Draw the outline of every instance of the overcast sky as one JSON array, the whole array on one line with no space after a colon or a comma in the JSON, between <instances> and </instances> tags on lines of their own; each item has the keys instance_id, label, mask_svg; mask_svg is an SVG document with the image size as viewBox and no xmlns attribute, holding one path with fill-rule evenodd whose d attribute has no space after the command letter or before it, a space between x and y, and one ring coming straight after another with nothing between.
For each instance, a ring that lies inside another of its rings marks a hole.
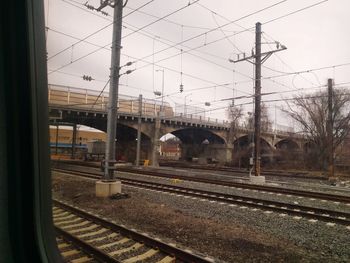
<instances>
[{"instance_id":1,"label":"overcast sky","mask_svg":"<svg viewBox=\"0 0 350 263\"><path fill-rule=\"evenodd\" d=\"M250 54L255 42L255 22L262 22L262 48L263 52L276 48L275 40L286 46L287 50L276 53L265 62L262 71L263 78L284 74L280 72L292 72L336 65L350 62L349 36L347 28L350 23L350 0L330 0L293 14L289 13L320 2L320 0L263 0L248 0L244 1L228 0L176 0L129 0L124 10L121 66L129 61L138 61L129 68L136 70L129 75L121 76L119 93L136 96L140 94L147 98L156 98L153 92L161 89L162 79L162 72L157 70L164 68L165 90L165 101L173 105L186 103L190 105L207 109L206 116L225 120L225 107L229 103L223 99L252 94L253 90L253 65L245 61L235 64L228 62L229 57L234 59L241 51ZM49 83L89 89L101 90L108 79L110 64L110 45L112 37L112 25L113 9L108 7L103 10L110 15L105 16L98 12L89 10L83 5L87 1L77 0L45 0L45 6L47 30L47 39ZM312 72L262 80L262 93L278 91L286 93L263 96L263 100L286 98L298 93L326 89L318 86L326 84L328 78L334 78L336 83L350 82L349 70L350 66L341 66ZM275 103L278 107L283 102L268 102L271 120L275 118ZM277 123L291 125L277 109ZM106 28L86 39L89 43L83 42L73 44L104 27ZM152 22L181 8L183 9L149 26ZM182 81L185 92L179 93L181 70L183 74ZM91 75L95 80L90 82L84 81L82 75ZM251 102L250 99L236 99L235 104ZM136 12L126 15L149 1L150 3ZM89 0L88 4L98 7L99 1ZM244 105L245 112L252 111L252 105ZM211 102L211 107L205 107L204 102ZM306 89L295 92L285 92L297 89ZM190 41L185 40L196 36L200 36ZM142 27L146 28L137 32L132 32ZM221 28L230 21L237 21ZM174 45L182 41L186 41L182 45ZM97 46L107 46L103 50ZM68 47L66 51L56 54ZM136 60L144 57L143 61ZM157 52L166 48L164 52Z\"/></svg>"}]
</instances>

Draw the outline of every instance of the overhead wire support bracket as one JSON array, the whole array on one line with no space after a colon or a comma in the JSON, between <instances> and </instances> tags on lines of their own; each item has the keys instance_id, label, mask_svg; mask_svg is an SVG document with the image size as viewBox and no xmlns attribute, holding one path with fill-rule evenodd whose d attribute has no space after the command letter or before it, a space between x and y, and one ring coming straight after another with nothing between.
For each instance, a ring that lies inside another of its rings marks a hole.
<instances>
[{"instance_id":1,"label":"overhead wire support bracket","mask_svg":"<svg viewBox=\"0 0 350 263\"><path fill-rule=\"evenodd\" d=\"M246 57L244 52L242 59L238 53L237 60L228 59L230 63L235 63L243 61L247 61L255 65L255 74L254 101L255 107L254 112L254 142L253 151L252 155L253 159L254 172L255 176L251 177L252 182L265 182L265 177L261 177L261 146L260 142L261 138L261 78L261 67L264 62L274 53L288 49L283 45L276 41L276 50L273 50L265 52L261 52L261 33L262 35L261 27L261 23L257 22L255 26L255 49L252 50L251 56ZM250 59L254 59L254 62L250 61Z\"/></svg>"},{"instance_id":2,"label":"overhead wire support bracket","mask_svg":"<svg viewBox=\"0 0 350 263\"><path fill-rule=\"evenodd\" d=\"M288 48L282 45L281 44L281 48L274 50L266 52L261 53L261 56L265 56L261 59L261 63L263 63L274 53L285 50ZM248 57L244 57L240 59L235 60L231 59L229 59L229 62L233 63L237 63L242 61L246 61L251 63L254 64L256 64L249 59L255 59L256 57L256 55L252 55Z\"/></svg>"}]
</instances>

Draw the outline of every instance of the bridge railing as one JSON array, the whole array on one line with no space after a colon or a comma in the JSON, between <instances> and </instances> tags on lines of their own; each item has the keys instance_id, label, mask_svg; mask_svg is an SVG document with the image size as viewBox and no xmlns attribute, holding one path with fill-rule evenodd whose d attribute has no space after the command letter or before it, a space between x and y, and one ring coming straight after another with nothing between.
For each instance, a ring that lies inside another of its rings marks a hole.
<instances>
[{"instance_id":1,"label":"bridge railing","mask_svg":"<svg viewBox=\"0 0 350 263\"><path fill-rule=\"evenodd\" d=\"M89 89L84 89L58 85L48 84L48 95L49 105L64 108L75 109L89 111L107 112L108 98L108 92L101 92ZM163 102L163 111L160 115L162 119L169 119L193 123L214 125L218 126L230 127L230 123L225 120L220 120L216 118L206 117L199 114L191 113L192 112L186 114L177 112L174 113L173 109L168 102ZM118 112L133 115L138 115L139 98L137 97L120 94L117 102ZM148 99L143 99L142 104L142 116L149 117L156 117L161 110L161 102L156 100ZM290 135L292 132L282 130L277 132L279 134L286 135ZM247 130L247 127L238 127L239 130ZM276 131L272 130L266 132L273 133Z\"/></svg>"},{"instance_id":2,"label":"bridge railing","mask_svg":"<svg viewBox=\"0 0 350 263\"><path fill-rule=\"evenodd\" d=\"M175 113L175 116L173 117L180 119L178 120L189 122L201 124L204 124L220 125L229 127L229 122L225 120L222 120L215 118L200 116L199 116L195 114L191 114Z\"/></svg>"},{"instance_id":3,"label":"bridge railing","mask_svg":"<svg viewBox=\"0 0 350 263\"><path fill-rule=\"evenodd\" d=\"M49 105L56 106L63 108L75 109L91 111L107 112L108 98L108 92L100 92L95 90L78 88L49 84L48 89L48 95ZM175 119L179 118L179 121L197 123L204 123L216 125L228 125L227 121L220 120L208 117L207 118L194 114L175 114L169 103L163 101L163 112L159 115L164 119ZM117 102L118 112L134 115L138 115L139 109L138 110L139 98L137 97L120 94ZM156 117L161 110L161 102L156 100L148 99L144 98L142 102L142 116L151 117Z\"/></svg>"},{"instance_id":4,"label":"bridge railing","mask_svg":"<svg viewBox=\"0 0 350 263\"><path fill-rule=\"evenodd\" d=\"M49 105L53 105L75 109L106 112L108 103L108 92L101 93L98 91L87 89L76 88L50 84L48 87L48 97ZM139 111L139 98L137 97L120 94L117 102L118 112L131 114L133 115L137 115ZM161 102L149 99L143 99L142 104L142 115L152 117L156 116L161 109ZM163 109L165 116L170 117L174 116L173 110L167 102L163 102Z\"/></svg>"}]
</instances>

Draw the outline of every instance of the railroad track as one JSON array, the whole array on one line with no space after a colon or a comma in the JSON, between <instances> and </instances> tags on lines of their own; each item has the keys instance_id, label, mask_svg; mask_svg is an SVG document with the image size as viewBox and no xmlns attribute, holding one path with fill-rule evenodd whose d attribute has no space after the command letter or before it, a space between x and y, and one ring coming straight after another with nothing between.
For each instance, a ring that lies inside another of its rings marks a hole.
<instances>
[{"instance_id":1,"label":"railroad track","mask_svg":"<svg viewBox=\"0 0 350 263\"><path fill-rule=\"evenodd\" d=\"M229 187L254 190L265 192L268 192L287 195L298 196L323 200L338 202L346 203L350 204L350 196L341 195L325 193L312 191L308 191L296 189L291 189L272 186L264 185L259 185L247 183L228 181L219 180L206 178L202 178L184 175L172 174L162 172L147 170L143 170L125 167L118 167L118 171L138 174L158 177L165 178L177 179L187 181L197 182ZM90 166L88 167L97 168L94 166ZM58 167L54 169L59 169Z\"/></svg>"},{"instance_id":2,"label":"railroad track","mask_svg":"<svg viewBox=\"0 0 350 263\"><path fill-rule=\"evenodd\" d=\"M160 163L160 166L166 167L179 168L195 169L199 170L216 171L220 171L238 174L246 175L248 171L242 171L241 169L230 167L217 167L207 166L193 165L174 163ZM307 176L305 172L296 173L288 172L266 171L262 171L260 175L269 176L279 177L290 178L308 179L315 180L327 180L329 179L323 176L314 176L308 175Z\"/></svg>"},{"instance_id":3,"label":"railroad track","mask_svg":"<svg viewBox=\"0 0 350 263\"><path fill-rule=\"evenodd\" d=\"M288 195L299 196L337 202L350 203L350 196L338 195L324 193L318 192L283 188L265 185L260 185L245 183L236 182L228 181L220 181L212 179L194 177L179 175L157 172L158 171L141 170L130 168L122 167L117 169L120 171L139 174L165 178L170 178L190 181L231 187L238 188L254 190L276 193Z\"/></svg>"},{"instance_id":4,"label":"railroad track","mask_svg":"<svg viewBox=\"0 0 350 263\"><path fill-rule=\"evenodd\" d=\"M140 262L155 262L162 263L185 262L198 262L202 263L214 262L212 258L207 258L197 255L190 251L181 249L172 244L168 244L158 239L153 238L144 233L141 233L92 214L63 202L57 200L53 200L53 215L54 223L57 235L58 245L65 262L79 263L90 262L123 262L127 263Z\"/></svg>"},{"instance_id":5,"label":"railroad track","mask_svg":"<svg viewBox=\"0 0 350 263\"><path fill-rule=\"evenodd\" d=\"M319 220L331 224L335 223L347 226L350 226L350 213L341 212L332 210L299 205L269 200L263 200L256 198L214 192L169 185L132 179L126 179L120 179L124 185L155 191L168 193L173 195L189 197L196 199L205 200L227 204L231 206L250 207L254 209L258 209L267 211L280 213L280 215L290 215L299 218L303 217L315 222ZM95 173L89 173L77 171L54 169L57 171L90 178L96 179L100 178L100 175Z\"/></svg>"}]
</instances>

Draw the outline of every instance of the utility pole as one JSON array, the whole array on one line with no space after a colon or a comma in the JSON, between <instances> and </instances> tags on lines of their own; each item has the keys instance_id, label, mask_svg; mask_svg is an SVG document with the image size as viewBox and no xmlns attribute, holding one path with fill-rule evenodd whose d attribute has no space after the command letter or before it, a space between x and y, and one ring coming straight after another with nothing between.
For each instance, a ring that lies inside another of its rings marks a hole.
<instances>
[{"instance_id":1,"label":"utility pole","mask_svg":"<svg viewBox=\"0 0 350 263\"><path fill-rule=\"evenodd\" d=\"M101 0L101 5L95 10L100 11L108 5L114 8L113 23L112 49L111 56L110 81L107 120L107 141L105 157L105 167L104 174L101 181L96 181L96 196L101 197L107 197L121 192L121 182L115 180L114 171L116 145L117 114L117 107L120 70L121 43L122 27L123 0Z\"/></svg>"},{"instance_id":2,"label":"utility pole","mask_svg":"<svg viewBox=\"0 0 350 263\"><path fill-rule=\"evenodd\" d=\"M328 146L328 164L329 180L333 180L334 178L334 155L333 134L333 79L328 79L328 115L327 126Z\"/></svg>"},{"instance_id":3,"label":"utility pole","mask_svg":"<svg viewBox=\"0 0 350 263\"><path fill-rule=\"evenodd\" d=\"M276 46L276 50L269 51L261 53L261 23L257 21L256 25L255 44L255 54L253 50L251 56L246 57L245 53L241 54L241 58L239 53L236 60L229 59L230 62L235 63L242 61L247 61L255 65L255 92L254 99L255 103L254 130L254 175L258 178L251 177L252 181L261 183L265 181L264 177L260 176L260 169L261 155L260 157L261 149L260 141L261 133L261 66L273 53L281 51L286 49L286 47L278 42L275 42ZM254 62L249 60L254 59Z\"/></svg>"},{"instance_id":4,"label":"utility pole","mask_svg":"<svg viewBox=\"0 0 350 263\"><path fill-rule=\"evenodd\" d=\"M260 176L260 162L261 160L260 153L261 121L261 23L256 23L255 49L256 53L255 58L255 107L254 130L255 134L254 139L254 172L255 176Z\"/></svg>"},{"instance_id":5,"label":"utility pole","mask_svg":"<svg viewBox=\"0 0 350 263\"><path fill-rule=\"evenodd\" d=\"M113 25L112 49L111 60L110 77L109 98L108 102L107 129L107 141L105 159L105 169L103 179L105 181L114 180L114 171L116 143L115 141L116 139L117 115L117 107L118 95L119 81L120 59L121 42L122 24L122 18L123 4L122 0L119 0L115 2L114 10ZM104 1L98 9L102 9L105 5L110 5L110 3L115 1Z\"/></svg>"},{"instance_id":6,"label":"utility pole","mask_svg":"<svg viewBox=\"0 0 350 263\"><path fill-rule=\"evenodd\" d=\"M138 120L137 138L136 161L136 166L139 166L140 161L140 157L141 139L141 133L142 109L142 96L140 93L139 98L138 115L139 113Z\"/></svg>"},{"instance_id":7,"label":"utility pole","mask_svg":"<svg viewBox=\"0 0 350 263\"><path fill-rule=\"evenodd\" d=\"M158 69L160 70L156 70L156 72L160 72L158 71L162 72L162 89L161 94L162 98L161 99L161 103L160 112L162 113L159 115L164 117L164 111L163 113L164 109L164 87L165 83L164 74L165 74L164 69ZM160 93L158 92L154 92L158 94Z\"/></svg>"}]
</instances>

